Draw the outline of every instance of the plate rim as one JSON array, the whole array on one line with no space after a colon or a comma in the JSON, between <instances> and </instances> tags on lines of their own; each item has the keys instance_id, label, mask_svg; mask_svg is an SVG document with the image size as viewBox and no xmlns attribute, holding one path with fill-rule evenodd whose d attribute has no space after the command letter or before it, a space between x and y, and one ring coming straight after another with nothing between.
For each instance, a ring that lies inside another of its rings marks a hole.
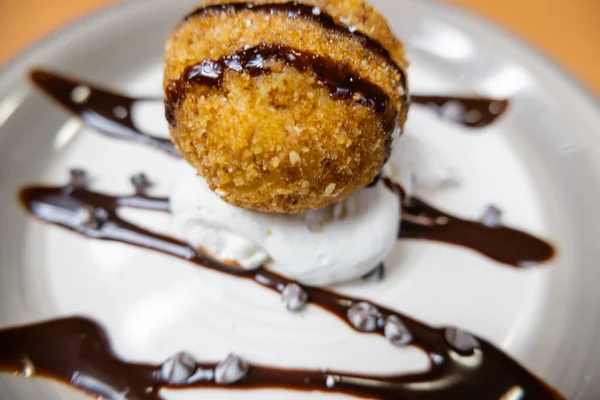
<instances>
[{"instance_id":1,"label":"plate rim","mask_svg":"<svg viewBox=\"0 0 600 400\"><path fill-rule=\"evenodd\" d=\"M529 53L532 62L561 77L571 89L573 94L580 97L600 118L600 98L577 77L565 69L551 57L522 38L496 23L463 8L433 0L402 0L404 1L417 4L423 7L432 7L457 17L468 19L476 25L500 36L509 44ZM45 47L61 41L68 35L76 31L92 21L105 18L112 18L112 16L129 9L142 6L143 1L129 0L123 0L122 2L97 9L77 18L70 23L51 32L44 38L36 42L25 50L17 55L0 68L0 99L12 91L12 81L22 82L23 75L22 67L27 64L28 60ZM589 369L589 376L581 377L581 387L576 393L578 398L586 394L590 394L598 383L591 382L594 376L600 376L600 357L593 358L593 353L600 355L600 348L594 352L590 350ZM599 145L596 151L600 151ZM590 377L590 382L586 381Z\"/></svg>"}]
</instances>

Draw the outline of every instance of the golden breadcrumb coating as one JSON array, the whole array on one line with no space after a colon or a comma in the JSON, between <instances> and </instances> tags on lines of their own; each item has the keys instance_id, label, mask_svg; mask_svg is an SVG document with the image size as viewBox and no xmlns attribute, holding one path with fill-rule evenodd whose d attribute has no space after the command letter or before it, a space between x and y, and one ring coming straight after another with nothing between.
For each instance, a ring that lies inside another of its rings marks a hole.
<instances>
[{"instance_id":1,"label":"golden breadcrumb coating","mask_svg":"<svg viewBox=\"0 0 600 400\"><path fill-rule=\"evenodd\" d=\"M225 69L220 86L191 83L173 111L172 139L184 158L195 167L211 188L225 200L237 206L265 212L295 213L320 208L348 197L355 191L371 182L382 167L389 150L389 130L382 115L373 108L353 99L333 98L331 92L310 69L301 70L275 59L264 62L270 73L254 74ZM405 95L401 73L385 56L365 46L363 42L348 34L329 29L310 19L290 17L281 13L270 13L244 9L240 11L211 12L191 17L177 27L167 42L164 86L167 93L174 87L188 68L207 60L215 61L255 46L281 45L306 53L327 57L339 67L379 87L397 112L397 123L400 127L406 119ZM336 21L356 28L381 44L400 68L406 67L402 45L392 34L383 17L361 0L312 0L299 2L317 7ZM285 3L281 1L256 0L254 4ZM230 3L230 1L210 0L206 4Z\"/></svg>"}]
</instances>

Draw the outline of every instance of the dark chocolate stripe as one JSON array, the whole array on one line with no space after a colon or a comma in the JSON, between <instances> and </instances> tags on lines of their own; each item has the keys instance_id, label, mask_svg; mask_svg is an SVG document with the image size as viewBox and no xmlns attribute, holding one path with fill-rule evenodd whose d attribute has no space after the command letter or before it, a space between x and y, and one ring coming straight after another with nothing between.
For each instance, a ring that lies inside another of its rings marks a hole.
<instances>
[{"instance_id":1,"label":"dark chocolate stripe","mask_svg":"<svg viewBox=\"0 0 600 400\"><path fill-rule=\"evenodd\" d=\"M388 150L391 146L391 137L397 125L398 115L387 94L378 86L350 71L350 67L335 61L328 57L302 51L281 45L271 45L266 44L239 51L232 55L226 56L216 60L205 60L198 64L187 67L179 79L171 82L167 86L165 100L165 114L170 126L176 126L175 112L184 100L190 86L197 85L220 88L227 70L258 76L271 73L271 69L265 65L267 60L280 61L291 67L303 72L307 71L312 73L320 83L328 88L332 98L349 101L353 100L371 108L382 116L385 130L388 137Z\"/></svg>"},{"instance_id":2,"label":"dark chocolate stripe","mask_svg":"<svg viewBox=\"0 0 600 400\"><path fill-rule=\"evenodd\" d=\"M463 219L438 209L418 198L407 195L403 188L386 176L383 181L388 188L399 195L402 219L399 227L398 234L398 239L420 239L456 245L473 250L503 264L517 268L527 268L549 261L554 257L556 252L553 246L546 241L522 231L499 224L492 226L480 222Z\"/></svg>"},{"instance_id":3,"label":"dark chocolate stripe","mask_svg":"<svg viewBox=\"0 0 600 400\"><path fill-rule=\"evenodd\" d=\"M256 5L251 2L244 2L240 3L229 3L208 5L197 9L185 17L184 22L194 17L229 13L238 13L243 11L260 12L268 14L283 15L296 20L300 18L317 23L323 28L346 36L359 41L368 49L383 56L402 76L405 72L394 61L386 48L380 43L369 36L350 26L344 25L335 21L334 18L317 7L295 2L263 4Z\"/></svg>"},{"instance_id":4,"label":"dark chocolate stripe","mask_svg":"<svg viewBox=\"0 0 600 400\"><path fill-rule=\"evenodd\" d=\"M144 132L136 127L132 118L133 109L136 103L157 100L153 98L134 98L105 89L87 82L78 80L45 70L35 69L30 72L31 81L41 90L69 111L81 118L86 124L111 137L144 144L155 148L175 157L180 157L177 151L169 139L160 138Z\"/></svg>"},{"instance_id":5,"label":"dark chocolate stripe","mask_svg":"<svg viewBox=\"0 0 600 400\"><path fill-rule=\"evenodd\" d=\"M455 96L425 95L416 95L411 96L410 103L426 106L444 119L453 121L458 124L472 128L483 128L495 122L499 117L505 113L509 105L509 99L495 99L483 97L459 97Z\"/></svg>"},{"instance_id":6,"label":"dark chocolate stripe","mask_svg":"<svg viewBox=\"0 0 600 400\"><path fill-rule=\"evenodd\" d=\"M108 333L96 322L88 318L70 317L0 330L0 370L10 374L23 374L28 377L38 377L54 379L78 389L96 398L139 400L162 400L161 389L209 389L241 390L279 388L308 392L313 391L340 393L367 398L403 400L468 399L533 399L564 400L563 396L528 372L489 343L482 341L481 346L473 356L454 355L457 360L437 354L444 362L433 366L432 371L423 374L392 376L370 375L329 370L325 371L290 369L249 364L247 373L234 382L217 383L215 377L220 364L194 361L191 355L180 353L162 364L144 364L125 361L114 352ZM440 342L440 350L447 348L443 331L423 326L423 333L428 336L426 342ZM407 320L410 325L420 326L419 322ZM481 365L471 365L479 360Z\"/></svg>"}]
</instances>

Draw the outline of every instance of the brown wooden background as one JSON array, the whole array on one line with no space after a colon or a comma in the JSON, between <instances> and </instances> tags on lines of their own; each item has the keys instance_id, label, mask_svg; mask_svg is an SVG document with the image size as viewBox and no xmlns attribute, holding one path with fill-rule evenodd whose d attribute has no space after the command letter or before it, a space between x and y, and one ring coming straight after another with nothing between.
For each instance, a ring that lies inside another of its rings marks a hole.
<instances>
[{"instance_id":1,"label":"brown wooden background","mask_svg":"<svg viewBox=\"0 0 600 400\"><path fill-rule=\"evenodd\" d=\"M544 51L570 71L600 96L600 0L445 0L485 16L506 27ZM0 66L45 35L80 16L119 1L120 0L0 0Z\"/></svg>"}]
</instances>

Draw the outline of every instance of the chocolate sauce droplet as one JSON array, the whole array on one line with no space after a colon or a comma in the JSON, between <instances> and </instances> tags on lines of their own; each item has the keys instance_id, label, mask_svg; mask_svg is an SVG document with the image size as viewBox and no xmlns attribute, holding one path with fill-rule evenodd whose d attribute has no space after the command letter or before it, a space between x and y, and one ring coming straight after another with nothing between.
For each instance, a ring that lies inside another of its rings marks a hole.
<instances>
[{"instance_id":1,"label":"chocolate sauce droplet","mask_svg":"<svg viewBox=\"0 0 600 400\"><path fill-rule=\"evenodd\" d=\"M183 384L189 380L194 374L197 368L197 364L193 357L187 353L182 352L177 354L165 361L161 367L161 378L165 381L172 385L178 385Z\"/></svg>"},{"instance_id":2,"label":"chocolate sauce droplet","mask_svg":"<svg viewBox=\"0 0 600 400\"><path fill-rule=\"evenodd\" d=\"M282 302L286 307L289 311L296 312L302 310L306 305L308 301L308 294L304 291L300 285L293 283L286 285L282 292L281 299Z\"/></svg>"},{"instance_id":3,"label":"chocolate sauce droplet","mask_svg":"<svg viewBox=\"0 0 600 400\"><path fill-rule=\"evenodd\" d=\"M86 188L89 182L89 178L85 170L76 168L69 170L70 174L70 183L73 187L78 188Z\"/></svg>"},{"instance_id":4,"label":"chocolate sauce droplet","mask_svg":"<svg viewBox=\"0 0 600 400\"><path fill-rule=\"evenodd\" d=\"M140 173L133 175L130 180L135 189L136 193L140 194L144 194L147 190L153 186L153 184L152 183L144 173Z\"/></svg>"},{"instance_id":5,"label":"chocolate sauce droplet","mask_svg":"<svg viewBox=\"0 0 600 400\"><path fill-rule=\"evenodd\" d=\"M371 332L376 330L377 326L377 322L380 316L380 314L376 307L366 302L360 302L350 307L347 312L347 317L351 324L359 331Z\"/></svg>"},{"instance_id":6,"label":"chocolate sauce droplet","mask_svg":"<svg viewBox=\"0 0 600 400\"><path fill-rule=\"evenodd\" d=\"M329 375L326 379L326 384L327 388L331 389L334 388L336 381L335 383L335 378L333 376Z\"/></svg>"},{"instance_id":7,"label":"chocolate sauce droplet","mask_svg":"<svg viewBox=\"0 0 600 400\"><path fill-rule=\"evenodd\" d=\"M502 211L498 208L490 204L485 210L483 214L480 219L480 222L484 225L491 228L496 228L502 226Z\"/></svg>"},{"instance_id":8,"label":"chocolate sauce droplet","mask_svg":"<svg viewBox=\"0 0 600 400\"><path fill-rule=\"evenodd\" d=\"M230 353L226 358L217 365L215 369L215 380L216 384L229 385L236 383L243 379L248 373L250 369L249 365L242 359L236 355Z\"/></svg>"},{"instance_id":9,"label":"chocolate sauce droplet","mask_svg":"<svg viewBox=\"0 0 600 400\"><path fill-rule=\"evenodd\" d=\"M374 187L380 182L382 177L381 174L378 174L374 179L367 187L370 188Z\"/></svg>"},{"instance_id":10,"label":"chocolate sauce droplet","mask_svg":"<svg viewBox=\"0 0 600 400\"><path fill-rule=\"evenodd\" d=\"M384 335L390 342L396 346L402 347L406 346L412 342L412 335L406 326L397 315L391 315L386 318L384 328Z\"/></svg>"},{"instance_id":11,"label":"chocolate sauce droplet","mask_svg":"<svg viewBox=\"0 0 600 400\"><path fill-rule=\"evenodd\" d=\"M92 207L84 206L75 211L74 220L75 218L75 223L83 228L92 229L98 229L100 225L100 220L96 216L95 211Z\"/></svg>"},{"instance_id":12,"label":"chocolate sauce droplet","mask_svg":"<svg viewBox=\"0 0 600 400\"><path fill-rule=\"evenodd\" d=\"M454 327L450 327L445 329L445 338L452 348L459 352L464 353L471 353L474 349L479 347L479 341L475 337L468 333L460 329Z\"/></svg>"}]
</instances>

